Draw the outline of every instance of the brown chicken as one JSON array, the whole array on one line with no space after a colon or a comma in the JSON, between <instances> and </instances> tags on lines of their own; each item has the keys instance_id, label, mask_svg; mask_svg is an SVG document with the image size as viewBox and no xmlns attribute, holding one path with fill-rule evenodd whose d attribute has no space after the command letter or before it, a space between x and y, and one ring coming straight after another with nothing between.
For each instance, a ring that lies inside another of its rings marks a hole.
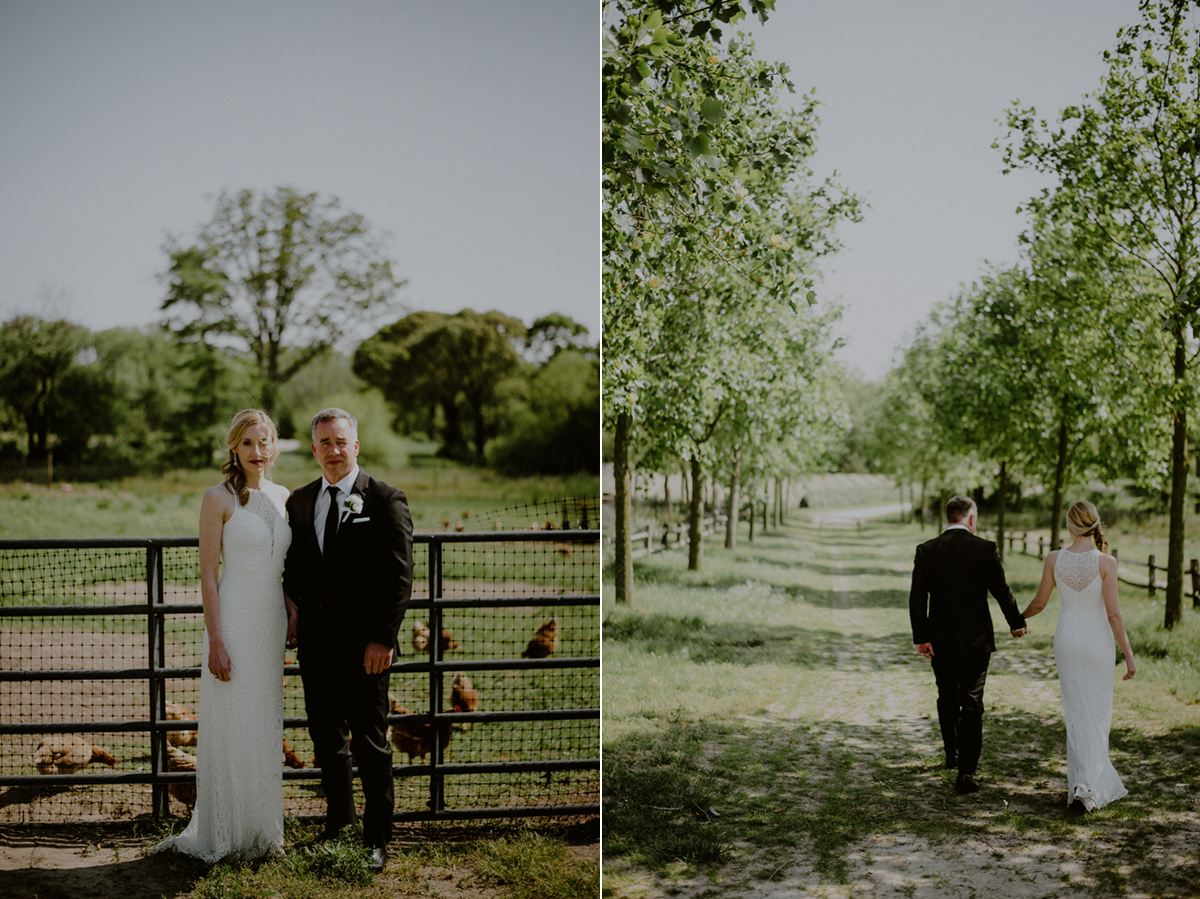
<instances>
[{"instance_id":1,"label":"brown chicken","mask_svg":"<svg viewBox=\"0 0 1200 899\"><path fill-rule=\"evenodd\" d=\"M414 622L412 634L412 645L417 652L422 652L426 650L428 646L430 633L428 626L419 622Z\"/></svg>"},{"instance_id":2,"label":"brown chicken","mask_svg":"<svg viewBox=\"0 0 1200 899\"><path fill-rule=\"evenodd\" d=\"M172 772L196 772L196 761L195 757L171 745L168 745L168 770ZM192 782L171 782L168 788L171 795L190 809L194 807L196 800L196 784Z\"/></svg>"},{"instance_id":3,"label":"brown chicken","mask_svg":"<svg viewBox=\"0 0 1200 899\"><path fill-rule=\"evenodd\" d=\"M283 740L283 765L293 769L301 769L306 767L305 763L301 760L285 738Z\"/></svg>"},{"instance_id":4,"label":"brown chicken","mask_svg":"<svg viewBox=\"0 0 1200 899\"><path fill-rule=\"evenodd\" d=\"M522 653L521 658L545 658L553 654L558 648L559 644L558 629L559 624L557 616L543 622L534 636L528 643L526 648Z\"/></svg>"},{"instance_id":5,"label":"brown chicken","mask_svg":"<svg viewBox=\"0 0 1200 899\"><path fill-rule=\"evenodd\" d=\"M457 672L454 678L452 688L452 705L457 712L474 712L478 709L479 697L478 692L464 672Z\"/></svg>"},{"instance_id":6,"label":"brown chicken","mask_svg":"<svg viewBox=\"0 0 1200 899\"><path fill-rule=\"evenodd\" d=\"M453 636L449 630L443 628L441 632L441 649L442 653L459 648L460 644Z\"/></svg>"},{"instance_id":7,"label":"brown chicken","mask_svg":"<svg viewBox=\"0 0 1200 899\"><path fill-rule=\"evenodd\" d=\"M77 735L69 734L49 734L43 739L35 750L33 758L35 766L40 774L47 775L76 773L94 761L103 763L114 768L117 760L104 749L93 746Z\"/></svg>"},{"instance_id":8,"label":"brown chicken","mask_svg":"<svg viewBox=\"0 0 1200 899\"><path fill-rule=\"evenodd\" d=\"M394 745L398 751L407 754L410 764L415 756L423 761L432 749L432 738L433 728L430 722L393 723L391 738ZM439 725L439 746L443 755L450 741L451 731L450 724ZM393 699L390 704L392 714L403 715L414 714Z\"/></svg>"},{"instance_id":9,"label":"brown chicken","mask_svg":"<svg viewBox=\"0 0 1200 899\"><path fill-rule=\"evenodd\" d=\"M184 704L166 701L166 720L197 720L196 715ZM175 746L187 745L192 746L196 745L198 732L194 730L170 730L166 732L168 741Z\"/></svg>"}]
</instances>

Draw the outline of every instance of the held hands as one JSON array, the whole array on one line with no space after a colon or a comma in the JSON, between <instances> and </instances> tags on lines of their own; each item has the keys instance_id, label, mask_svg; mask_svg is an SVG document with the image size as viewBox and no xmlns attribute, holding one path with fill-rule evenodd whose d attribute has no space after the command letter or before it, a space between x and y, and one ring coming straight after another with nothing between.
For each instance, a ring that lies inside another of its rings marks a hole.
<instances>
[{"instance_id":1,"label":"held hands","mask_svg":"<svg viewBox=\"0 0 1200 899\"><path fill-rule=\"evenodd\" d=\"M367 645L364 655L364 667L367 674L378 674L387 671L391 664L393 651L391 647L372 642Z\"/></svg>"}]
</instances>

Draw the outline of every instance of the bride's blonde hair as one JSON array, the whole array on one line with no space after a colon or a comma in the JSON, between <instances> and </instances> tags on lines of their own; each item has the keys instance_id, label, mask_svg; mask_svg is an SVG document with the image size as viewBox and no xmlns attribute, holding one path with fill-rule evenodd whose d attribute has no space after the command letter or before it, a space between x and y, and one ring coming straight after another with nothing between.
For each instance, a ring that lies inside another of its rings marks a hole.
<instances>
[{"instance_id":1,"label":"bride's blonde hair","mask_svg":"<svg viewBox=\"0 0 1200 899\"><path fill-rule=\"evenodd\" d=\"M246 409L238 413L231 422L227 435L228 459L221 465L221 471L226 477L226 483L239 500L240 505L245 506L249 499L246 475L239 465L234 449L241 441L247 429L253 425L262 425L269 433L270 455L264 468L264 476L269 474L277 455L277 429L272 419L267 413L257 409Z\"/></svg>"},{"instance_id":2,"label":"bride's blonde hair","mask_svg":"<svg viewBox=\"0 0 1200 899\"><path fill-rule=\"evenodd\" d=\"M1108 542L1103 532L1101 522L1096 508L1092 503L1085 501L1079 501L1072 505L1067 514L1067 527L1071 534L1077 537L1092 537L1097 548L1104 552L1108 551Z\"/></svg>"}]
</instances>

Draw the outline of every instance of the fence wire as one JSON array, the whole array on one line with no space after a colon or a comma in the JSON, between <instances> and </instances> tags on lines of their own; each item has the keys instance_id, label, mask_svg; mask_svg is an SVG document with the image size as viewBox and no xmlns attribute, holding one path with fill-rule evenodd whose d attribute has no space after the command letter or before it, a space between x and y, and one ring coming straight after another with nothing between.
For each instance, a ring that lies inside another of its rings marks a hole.
<instances>
[{"instance_id":1,"label":"fence wire","mask_svg":"<svg viewBox=\"0 0 1200 899\"><path fill-rule=\"evenodd\" d=\"M413 600L402 631L390 685L398 819L467 810L491 817L522 808L594 806L599 802L599 653L600 542L579 527L597 528L596 501L576 500L517 507L467 518L472 526L416 534ZM0 823L123 819L156 812L155 790L172 815L188 815L189 784L173 784L167 799L153 751L152 673L155 668L175 669L161 677L167 719L188 722L199 719L199 671L203 631L196 540L174 537L149 552L144 541L119 541L119 545L44 545L51 541L0 541ZM286 815L307 816L325 813L304 716L303 690L294 654L288 653L282 669L285 727L280 753ZM165 733L174 750L194 756L199 727L188 723ZM564 530L570 535L526 534L517 531ZM161 552L160 572L147 559ZM171 770L187 770L186 757ZM430 714L446 714L433 725Z\"/></svg>"}]
</instances>

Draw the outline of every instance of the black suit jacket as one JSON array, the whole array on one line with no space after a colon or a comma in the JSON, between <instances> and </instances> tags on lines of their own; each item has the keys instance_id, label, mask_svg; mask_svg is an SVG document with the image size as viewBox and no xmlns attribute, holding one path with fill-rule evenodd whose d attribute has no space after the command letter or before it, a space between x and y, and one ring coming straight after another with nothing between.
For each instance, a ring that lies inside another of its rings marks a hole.
<instances>
[{"instance_id":1,"label":"black suit jacket","mask_svg":"<svg viewBox=\"0 0 1200 899\"><path fill-rule=\"evenodd\" d=\"M404 491L374 479L361 469L350 493L364 497L361 512L347 514L323 556L317 540L313 518L315 504L324 484L321 478L292 492L286 505L293 536L283 571L283 588L299 609L300 654L319 645L331 651L343 650L359 658L369 641L395 647L400 626L411 597L413 571L412 522Z\"/></svg>"},{"instance_id":2,"label":"black suit jacket","mask_svg":"<svg viewBox=\"0 0 1200 899\"><path fill-rule=\"evenodd\" d=\"M953 528L918 546L915 557L909 603L914 644L933 643L934 652L971 650L995 652L994 631L987 598L989 592L995 597L1011 629L1016 630L1026 625L1018 610L1013 594L1006 581L996 545L961 528Z\"/></svg>"}]
</instances>

